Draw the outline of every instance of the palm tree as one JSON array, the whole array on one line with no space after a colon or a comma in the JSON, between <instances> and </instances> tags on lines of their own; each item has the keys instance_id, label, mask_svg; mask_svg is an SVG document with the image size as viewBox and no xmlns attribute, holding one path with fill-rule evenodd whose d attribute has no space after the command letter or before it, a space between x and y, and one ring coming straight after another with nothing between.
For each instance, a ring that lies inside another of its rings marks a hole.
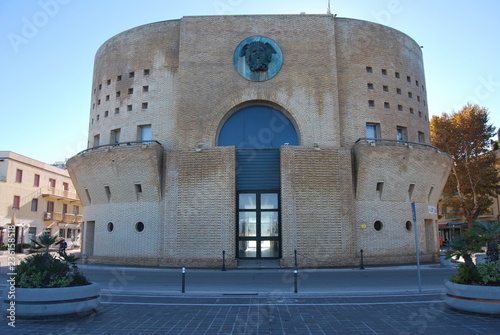
<instances>
[{"instance_id":1,"label":"palm tree","mask_svg":"<svg viewBox=\"0 0 500 335\"><path fill-rule=\"evenodd\" d=\"M40 251L44 254L48 254L50 252L50 248L52 245L56 245L61 242L56 240L58 239L49 235L39 235L38 238L30 240L32 241L34 245L32 247L33 251L37 252L41 252Z\"/></svg>"},{"instance_id":2,"label":"palm tree","mask_svg":"<svg viewBox=\"0 0 500 335\"><path fill-rule=\"evenodd\" d=\"M478 239L484 243L487 247L487 258L488 262L498 261L499 259L500 228L500 221L492 222L483 222L476 222L475 227L474 234L477 235Z\"/></svg>"},{"instance_id":3,"label":"palm tree","mask_svg":"<svg viewBox=\"0 0 500 335\"><path fill-rule=\"evenodd\" d=\"M471 234L464 234L450 241L447 245L451 248L447 252L447 259L454 257L457 259L461 257L463 258L466 266L470 269L471 273L474 277L477 277L478 273L476 265L472 259L472 255L480 251L481 250L481 246L477 239L475 235Z\"/></svg>"}]
</instances>

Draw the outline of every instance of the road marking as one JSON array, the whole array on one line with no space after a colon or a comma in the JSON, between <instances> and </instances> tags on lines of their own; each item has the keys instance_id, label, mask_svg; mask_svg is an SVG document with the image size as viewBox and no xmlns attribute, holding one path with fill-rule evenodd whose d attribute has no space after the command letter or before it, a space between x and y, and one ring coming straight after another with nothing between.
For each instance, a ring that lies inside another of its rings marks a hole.
<instances>
[{"instance_id":1,"label":"road marking","mask_svg":"<svg viewBox=\"0 0 500 335\"><path fill-rule=\"evenodd\" d=\"M431 300L427 301L416 301L394 302L384 302L362 303L261 303L255 304L251 303L243 304L241 303L235 304L199 303L201 304L185 303L158 303L136 302L101 302L102 304L119 305L137 305L160 306L196 306L215 307L219 306L230 307L243 307L247 306L258 307L262 307L271 305L282 306L352 306L387 305L415 304L422 304L441 303L445 303L441 300Z\"/></svg>"}]
</instances>

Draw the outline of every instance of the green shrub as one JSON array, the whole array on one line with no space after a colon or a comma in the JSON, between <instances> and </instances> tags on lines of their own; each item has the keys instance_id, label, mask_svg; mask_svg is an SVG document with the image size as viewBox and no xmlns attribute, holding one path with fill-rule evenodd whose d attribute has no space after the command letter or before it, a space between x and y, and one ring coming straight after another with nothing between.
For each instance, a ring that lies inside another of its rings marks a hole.
<instances>
[{"instance_id":1,"label":"green shrub","mask_svg":"<svg viewBox=\"0 0 500 335\"><path fill-rule=\"evenodd\" d=\"M8 250L8 245L6 244L0 246L0 251L4 251Z\"/></svg>"},{"instance_id":2,"label":"green shrub","mask_svg":"<svg viewBox=\"0 0 500 335\"><path fill-rule=\"evenodd\" d=\"M481 281L479 277L474 275L471 270L468 266L462 263L463 264L459 264L457 274L455 274L449 279L454 283L466 285L477 284Z\"/></svg>"},{"instance_id":3,"label":"green shrub","mask_svg":"<svg viewBox=\"0 0 500 335\"><path fill-rule=\"evenodd\" d=\"M76 286L81 286L90 284L84 275L80 272L75 264L77 260L75 256L64 253L50 253L49 249L51 245L56 244L55 238L44 236L40 236L37 241L33 241L35 245L34 249L39 251L28 256L16 267L15 274L15 286L21 288L52 288Z\"/></svg>"},{"instance_id":4,"label":"green shrub","mask_svg":"<svg viewBox=\"0 0 500 335\"><path fill-rule=\"evenodd\" d=\"M478 272L482 282L487 285L496 286L500 286L500 261L495 261L497 262L491 262L483 264L477 264Z\"/></svg>"}]
</instances>

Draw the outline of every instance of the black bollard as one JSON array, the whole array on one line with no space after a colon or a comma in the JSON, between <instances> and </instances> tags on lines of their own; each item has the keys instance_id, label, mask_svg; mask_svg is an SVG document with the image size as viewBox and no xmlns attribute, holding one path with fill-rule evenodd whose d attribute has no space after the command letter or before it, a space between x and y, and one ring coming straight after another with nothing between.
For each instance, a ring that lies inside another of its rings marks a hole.
<instances>
[{"instance_id":1,"label":"black bollard","mask_svg":"<svg viewBox=\"0 0 500 335\"><path fill-rule=\"evenodd\" d=\"M225 262L225 253L226 253L224 249L222 252L222 271L226 271Z\"/></svg>"},{"instance_id":2,"label":"black bollard","mask_svg":"<svg viewBox=\"0 0 500 335\"><path fill-rule=\"evenodd\" d=\"M298 293L298 277L297 279L298 275L298 271L296 268L294 271L294 293Z\"/></svg>"},{"instance_id":3,"label":"black bollard","mask_svg":"<svg viewBox=\"0 0 500 335\"><path fill-rule=\"evenodd\" d=\"M360 250L361 255L360 262L360 270L363 270L364 269L363 254L363 249Z\"/></svg>"},{"instance_id":4,"label":"black bollard","mask_svg":"<svg viewBox=\"0 0 500 335\"><path fill-rule=\"evenodd\" d=\"M184 293L185 293L185 275L186 271L185 267L182 267L182 287L181 292Z\"/></svg>"},{"instance_id":5,"label":"black bollard","mask_svg":"<svg viewBox=\"0 0 500 335\"><path fill-rule=\"evenodd\" d=\"M297 257L297 250L294 250L294 254L295 266L296 270L298 268Z\"/></svg>"}]
</instances>

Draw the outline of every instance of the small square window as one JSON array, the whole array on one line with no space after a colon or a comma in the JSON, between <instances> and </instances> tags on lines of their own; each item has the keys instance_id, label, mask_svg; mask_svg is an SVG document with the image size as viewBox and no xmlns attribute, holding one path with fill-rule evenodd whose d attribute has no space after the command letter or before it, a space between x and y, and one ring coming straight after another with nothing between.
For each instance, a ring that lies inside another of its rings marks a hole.
<instances>
[{"instance_id":1,"label":"small square window","mask_svg":"<svg viewBox=\"0 0 500 335\"><path fill-rule=\"evenodd\" d=\"M373 90L374 87L372 83L368 83L367 86L367 87L369 90Z\"/></svg>"},{"instance_id":2,"label":"small square window","mask_svg":"<svg viewBox=\"0 0 500 335\"><path fill-rule=\"evenodd\" d=\"M412 108L410 108L410 114L414 114L414 109Z\"/></svg>"},{"instance_id":3,"label":"small square window","mask_svg":"<svg viewBox=\"0 0 500 335\"><path fill-rule=\"evenodd\" d=\"M121 81L122 80L122 76L120 75L117 76L117 81Z\"/></svg>"},{"instance_id":4,"label":"small square window","mask_svg":"<svg viewBox=\"0 0 500 335\"><path fill-rule=\"evenodd\" d=\"M403 106L402 105L398 105L398 111L402 111L401 112L403 111Z\"/></svg>"},{"instance_id":5,"label":"small square window","mask_svg":"<svg viewBox=\"0 0 500 335\"><path fill-rule=\"evenodd\" d=\"M401 95L402 93L401 89L399 88L397 88L396 91L398 95Z\"/></svg>"},{"instance_id":6,"label":"small square window","mask_svg":"<svg viewBox=\"0 0 500 335\"><path fill-rule=\"evenodd\" d=\"M128 90L128 94L133 94L133 88L129 88Z\"/></svg>"},{"instance_id":7,"label":"small square window","mask_svg":"<svg viewBox=\"0 0 500 335\"><path fill-rule=\"evenodd\" d=\"M395 72L395 77L399 79L400 77L400 73L399 72Z\"/></svg>"},{"instance_id":8,"label":"small square window","mask_svg":"<svg viewBox=\"0 0 500 335\"><path fill-rule=\"evenodd\" d=\"M374 100L369 100L368 102L368 106L371 107L375 107L375 103Z\"/></svg>"},{"instance_id":9,"label":"small square window","mask_svg":"<svg viewBox=\"0 0 500 335\"><path fill-rule=\"evenodd\" d=\"M384 85L383 87L383 91L385 92L389 92L389 90L388 86Z\"/></svg>"},{"instance_id":10,"label":"small square window","mask_svg":"<svg viewBox=\"0 0 500 335\"><path fill-rule=\"evenodd\" d=\"M150 70L148 69L144 69L144 73L143 71L144 76L148 76L150 74Z\"/></svg>"},{"instance_id":11,"label":"small square window","mask_svg":"<svg viewBox=\"0 0 500 335\"><path fill-rule=\"evenodd\" d=\"M108 87L111 83L111 81L109 78L107 81L107 82Z\"/></svg>"},{"instance_id":12,"label":"small square window","mask_svg":"<svg viewBox=\"0 0 500 335\"><path fill-rule=\"evenodd\" d=\"M148 103L147 102L143 102L142 105L142 109L148 109Z\"/></svg>"},{"instance_id":13,"label":"small square window","mask_svg":"<svg viewBox=\"0 0 500 335\"><path fill-rule=\"evenodd\" d=\"M106 101L109 101L110 100L110 96L108 95L106 95Z\"/></svg>"},{"instance_id":14,"label":"small square window","mask_svg":"<svg viewBox=\"0 0 500 335\"><path fill-rule=\"evenodd\" d=\"M372 67L368 66L366 68L366 72L369 73L373 73L373 71Z\"/></svg>"},{"instance_id":15,"label":"small square window","mask_svg":"<svg viewBox=\"0 0 500 335\"><path fill-rule=\"evenodd\" d=\"M143 92L149 92L149 86L143 86Z\"/></svg>"},{"instance_id":16,"label":"small square window","mask_svg":"<svg viewBox=\"0 0 500 335\"><path fill-rule=\"evenodd\" d=\"M407 76L407 82L411 82L411 77L409 76Z\"/></svg>"},{"instance_id":17,"label":"small square window","mask_svg":"<svg viewBox=\"0 0 500 335\"><path fill-rule=\"evenodd\" d=\"M129 78L134 78L135 74L134 72L129 72Z\"/></svg>"},{"instance_id":18,"label":"small square window","mask_svg":"<svg viewBox=\"0 0 500 335\"><path fill-rule=\"evenodd\" d=\"M412 92L408 92L408 97L411 98L412 98Z\"/></svg>"},{"instance_id":19,"label":"small square window","mask_svg":"<svg viewBox=\"0 0 500 335\"><path fill-rule=\"evenodd\" d=\"M115 108L115 114L118 114L119 112L119 107Z\"/></svg>"},{"instance_id":20,"label":"small square window","mask_svg":"<svg viewBox=\"0 0 500 335\"><path fill-rule=\"evenodd\" d=\"M120 97L121 93L122 92L118 91L116 93L116 97Z\"/></svg>"},{"instance_id":21,"label":"small square window","mask_svg":"<svg viewBox=\"0 0 500 335\"><path fill-rule=\"evenodd\" d=\"M132 105L127 105L127 111L132 111Z\"/></svg>"},{"instance_id":22,"label":"small square window","mask_svg":"<svg viewBox=\"0 0 500 335\"><path fill-rule=\"evenodd\" d=\"M389 109L390 107L390 106L389 102L384 102L384 108Z\"/></svg>"},{"instance_id":23,"label":"small square window","mask_svg":"<svg viewBox=\"0 0 500 335\"><path fill-rule=\"evenodd\" d=\"M382 75L387 75L387 70L386 69L382 69L382 71L381 69Z\"/></svg>"}]
</instances>

